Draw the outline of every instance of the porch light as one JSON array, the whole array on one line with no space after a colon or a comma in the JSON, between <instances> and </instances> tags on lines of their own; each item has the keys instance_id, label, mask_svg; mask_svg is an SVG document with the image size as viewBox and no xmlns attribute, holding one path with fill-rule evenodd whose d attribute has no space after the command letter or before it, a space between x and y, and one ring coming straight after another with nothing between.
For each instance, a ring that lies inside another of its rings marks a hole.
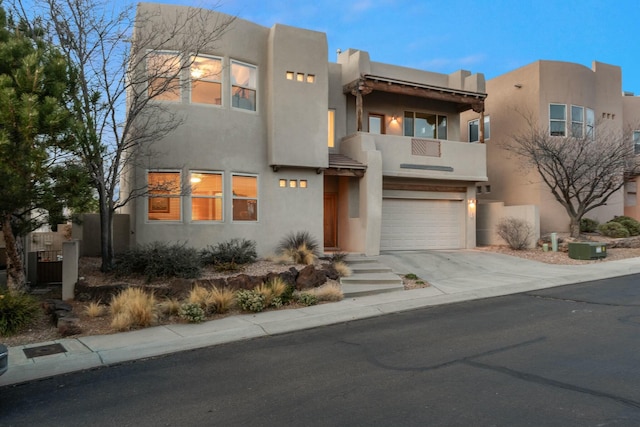
<instances>
[{"instance_id":1,"label":"porch light","mask_svg":"<svg viewBox=\"0 0 640 427\"><path fill-rule=\"evenodd\" d=\"M474 207L475 209L476 201L475 199L474 199L469 199L468 202L469 208L473 209Z\"/></svg>"},{"instance_id":2,"label":"porch light","mask_svg":"<svg viewBox=\"0 0 640 427\"><path fill-rule=\"evenodd\" d=\"M393 114L391 121L391 123L397 123L397 117L394 115Z\"/></svg>"}]
</instances>

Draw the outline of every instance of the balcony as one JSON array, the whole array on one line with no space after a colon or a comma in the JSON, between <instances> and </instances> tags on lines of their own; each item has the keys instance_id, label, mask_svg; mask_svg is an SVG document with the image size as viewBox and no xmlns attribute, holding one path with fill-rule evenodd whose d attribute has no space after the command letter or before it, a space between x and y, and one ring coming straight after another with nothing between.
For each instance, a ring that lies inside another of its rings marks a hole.
<instances>
[{"instance_id":1,"label":"balcony","mask_svg":"<svg viewBox=\"0 0 640 427\"><path fill-rule=\"evenodd\" d=\"M487 181L486 162L486 146L482 144L443 140L363 133L358 133L344 138L341 143L341 150L350 153L357 151L370 151L374 146L376 151L381 153L383 176L411 177L416 178L446 180L471 181Z\"/></svg>"}]
</instances>

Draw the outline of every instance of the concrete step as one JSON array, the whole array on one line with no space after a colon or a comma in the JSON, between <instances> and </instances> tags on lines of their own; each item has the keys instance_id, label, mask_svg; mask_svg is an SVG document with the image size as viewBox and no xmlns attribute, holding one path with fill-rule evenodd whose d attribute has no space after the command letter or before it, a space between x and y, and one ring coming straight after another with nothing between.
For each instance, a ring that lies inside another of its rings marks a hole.
<instances>
[{"instance_id":1,"label":"concrete step","mask_svg":"<svg viewBox=\"0 0 640 427\"><path fill-rule=\"evenodd\" d=\"M354 274L348 277L342 277L340 280L341 284L387 284L391 285L398 284L402 285L402 280L398 275L388 272L381 273L370 273Z\"/></svg>"},{"instance_id":2,"label":"concrete step","mask_svg":"<svg viewBox=\"0 0 640 427\"><path fill-rule=\"evenodd\" d=\"M392 272L392 269L385 265L375 261L371 262L366 262L350 264L348 265L354 274L371 273L388 273Z\"/></svg>"},{"instance_id":3,"label":"concrete step","mask_svg":"<svg viewBox=\"0 0 640 427\"><path fill-rule=\"evenodd\" d=\"M367 263L376 263L379 262L375 259L367 257L363 255L354 254L350 254L345 257L344 262L350 265L360 264Z\"/></svg>"},{"instance_id":4,"label":"concrete step","mask_svg":"<svg viewBox=\"0 0 640 427\"><path fill-rule=\"evenodd\" d=\"M342 284L342 290L345 298L350 297L360 296L371 295L382 293L398 291L401 291L405 288L401 285L383 285L347 284Z\"/></svg>"}]
</instances>

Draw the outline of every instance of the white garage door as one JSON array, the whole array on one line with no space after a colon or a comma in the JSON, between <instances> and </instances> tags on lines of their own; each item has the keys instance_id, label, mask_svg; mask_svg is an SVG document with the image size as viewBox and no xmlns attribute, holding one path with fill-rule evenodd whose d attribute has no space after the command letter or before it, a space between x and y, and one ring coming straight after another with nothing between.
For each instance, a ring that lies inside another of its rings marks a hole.
<instances>
[{"instance_id":1,"label":"white garage door","mask_svg":"<svg viewBox=\"0 0 640 427\"><path fill-rule=\"evenodd\" d=\"M381 250L410 250L433 249L457 249L463 247L464 223L464 205L462 201L455 200L425 200L384 198L382 207Z\"/></svg>"}]
</instances>

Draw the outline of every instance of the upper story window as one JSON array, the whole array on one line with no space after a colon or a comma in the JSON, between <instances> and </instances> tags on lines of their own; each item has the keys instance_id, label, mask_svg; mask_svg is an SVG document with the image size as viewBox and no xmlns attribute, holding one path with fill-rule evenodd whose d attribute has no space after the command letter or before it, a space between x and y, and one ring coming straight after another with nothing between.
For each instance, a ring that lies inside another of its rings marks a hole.
<instances>
[{"instance_id":1,"label":"upper story window","mask_svg":"<svg viewBox=\"0 0 640 427\"><path fill-rule=\"evenodd\" d=\"M634 131L633 132L633 136L634 150L635 154L640 154L640 130L636 130Z\"/></svg>"},{"instance_id":2,"label":"upper story window","mask_svg":"<svg viewBox=\"0 0 640 427\"><path fill-rule=\"evenodd\" d=\"M223 177L222 173L201 172L193 172L192 170L190 179L191 185L191 217L193 221L223 221Z\"/></svg>"},{"instance_id":3,"label":"upper story window","mask_svg":"<svg viewBox=\"0 0 640 427\"><path fill-rule=\"evenodd\" d=\"M582 138L584 135L584 107L572 105L571 108L571 133L573 137L578 138Z\"/></svg>"},{"instance_id":4,"label":"upper story window","mask_svg":"<svg viewBox=\"0 0 640 427\"><path fill-rule=\"evenodd\" d=\"M428 113L404 111L404 135L421 138L429 138L447 140L447 116Z\"/></svg>"},{"instance_id":5,"label":"upper story window","mask_svg":"<svg viewBox=\"0 0 640 427\"><path fill-rule=\"evenodd\" d=\"M231 87L232 107L252 111L256 111L257 77L257 67L231 60Z\"/></svg>"},{"instance_id":6,"label":"upper story window","mask_svg":"<svg viewBox=\"0 0 640 427\"><path fill-rule=\"evenodd\" d=\"M369 133L374 134L384 134L385 132L384 120L385 116L381 114L370 113L368 119L368 129Z\"/></svg>"},{"instance_id":7,"label":"upper story window","mask_svg":"<svg viewBox=\"0 0 640 427\"><path fill-rule=\"evenodd\" d=\"M232 174L232 199L233 221L258 221L258 176L250 175Z\"/></svg>"},{"instance_id":8,"label":"upper story window","mask_svg":"<svg viewBox=\"0 0 640 427\"><path fill-rule=\"evenodd\" d=\"M191 102L196 103L218 105L222 105L222 62L221 58L199 56L191 58L190 74L191 78Z\"/></svg>"},{"instance_id":9,"label":"upper story window","mask_svg":"<svg viewBox=\"0 0 640 427\"><path fill-rule=\"evenodd\" d=\"M562 104L550 104L549 115L550 120L549 127L550 131L550 135L555 136L567 136L566 129L566 105Z\"/></svg>"},{"instance_id":10,"label":"upper story window","mask_svg":"<svg viewBox=\"0 0 640 427\"><path fill-rule=\"evenodd\" d=\"M585 108L585 128L586 136L592 140L595 136L595 114L594 110L589 108Z\"/></svg>"},{"instance_id":11,"label":"upper story window","mask_svg":"<svg viewBox=\"0 0 640 427\"><path fill-rule=\"evenodd\" d=\"M335 145L335 110L333 109L329 109L328 112L328 147L332 149Z\"/></svg>"},{"instance_id":12,"label":"upper story window","mask_svg":"<svg viewBox=\"0 0 640 427\"><path fill-rule=\"evenodd\" d=\"M148 195L148 220L153 221L181 221L181 175L179 171L149 171L147 175Z\"/></svg>"},{"instance_id":13,"label":"upper story window","mask_svg":"<svg viewBox=\"0 0 640 427\"><path fill-rule=\"evenodd\" d=\"M468 128L469 142L479 142L480 129L479 128L479 119L475 119L468 122ZM490 138L490 116L484 116L484 139L486 140Z\"/></svg>"},{"instance_id":14,"label":"upper story window","mask_svg":"<svg viewBox=\"0 0 640 427\"><path fill-rule=\"evenodd\" d=\"M181 101L181 82L180 78L181 70L181 65L180 56L174 52L150 52L146 58L146 62L148 82L148 98L160 101Z\"/></svg>"}]
</instances>

